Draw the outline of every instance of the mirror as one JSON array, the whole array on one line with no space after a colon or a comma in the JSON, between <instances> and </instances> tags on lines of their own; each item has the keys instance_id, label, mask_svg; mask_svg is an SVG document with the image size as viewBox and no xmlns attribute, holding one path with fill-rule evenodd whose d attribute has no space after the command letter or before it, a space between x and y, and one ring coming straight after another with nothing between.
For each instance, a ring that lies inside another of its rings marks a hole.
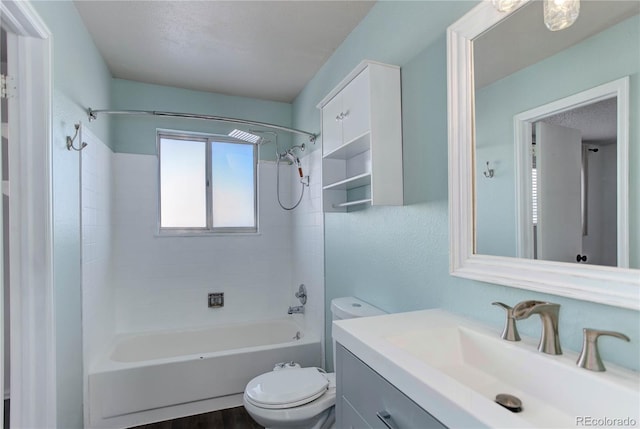
<instances>
[{"instance_id":1,"label":"mirror","mask_svg":"<svg viewBox=\"0 0 640 429\"><path fill-rule=\"evenodd\" d=\"M577 23L565 31L549 32L543 24L542 1L529 1L510 14L501 13L484 1L448 29L450 222L451 274L464 277L640 310L640 226L636 220L640 204L638 170L640 155L637 143L630 148L628 142L638 142L638 76L640 65L638 2L596 1L583 2ZM574 144L556 145L548 142L558 139ZM584 121L598 131L582 128Z\"/></svg>"},{"instance_id":2,"label":"mirror","mask_svg":"<svg viewBox=\"0 0 640 429\"><path fill-rule=\"evenodd\" d=\"M476 211L476 252L482 254L540 259L562 262L629 267L629 255L626 198L617 199L617 193L627 195L628 177L616 174L628 171L628 116L617 117L617 111L628 111L628 84L621 80L618 87L597 91L605 77L617 78L630 71L624 67L624 58L632 58L640 48L638 40L625 40L624 29L635 24L630 18L639 13L640 3L626 1L588 1L581 7L580 20L567 30L551 32L544 26L542 2L531 2L473 40L476 130L475 150L477 175L475 179ZM607 43L616 47L621 64L587 69L571 67L571 63L589 63ZM638 258L634 258L632 268L639 268ZM532 131L524 138L520 138L530 127ZM498 163L501 174L496 174Z\"/></svg>"}]
</instances>

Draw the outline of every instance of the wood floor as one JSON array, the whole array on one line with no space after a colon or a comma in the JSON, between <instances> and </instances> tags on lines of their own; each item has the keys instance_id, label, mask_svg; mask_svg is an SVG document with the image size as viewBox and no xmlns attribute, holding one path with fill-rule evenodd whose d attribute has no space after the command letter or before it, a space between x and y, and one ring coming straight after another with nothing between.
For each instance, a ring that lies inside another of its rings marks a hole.
<instances>
[{"instance_id":1,"label":"wood floor","mask_svg":"<svg viewBox=\"0 0 640 429\"><path fill-rule=\"evenodd\" d=\"M145 425L140 426L130 429L265 429L256 423L249 415L243 407L237 407L208 413Z\"/></svg>"}]
</instances>

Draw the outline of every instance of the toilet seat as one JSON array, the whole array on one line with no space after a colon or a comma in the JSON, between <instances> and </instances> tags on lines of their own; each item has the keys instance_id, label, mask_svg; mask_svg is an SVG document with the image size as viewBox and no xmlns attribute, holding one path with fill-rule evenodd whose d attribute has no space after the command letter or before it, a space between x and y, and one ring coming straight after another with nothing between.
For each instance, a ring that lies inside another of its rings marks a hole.
<instances>
[{"instance_id":1,"label":"toilet seat","mask_svg":"<svg viewBox=\"0 0 640 429\"><path fill-rule=\"evenodd\" d=\"M329 387L329 378L316 368L298 368L269 372L256 377L249 382L245 390L245 398L252 404L260 408L273 409L280 409L296 407L309 403L323 395Z\"/></svg>"}]
</instances>

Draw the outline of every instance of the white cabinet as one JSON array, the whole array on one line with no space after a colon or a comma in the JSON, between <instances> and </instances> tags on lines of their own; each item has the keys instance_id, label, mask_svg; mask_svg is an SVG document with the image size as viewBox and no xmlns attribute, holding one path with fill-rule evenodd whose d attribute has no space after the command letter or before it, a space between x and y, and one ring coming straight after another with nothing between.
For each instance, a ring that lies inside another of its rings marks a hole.
<instances>
[{"instance_id":1,"label":"white cabinet","mask_svg":"<svg viewBox=\"0 0 640 429\"><path fill-rule=\"evenodd\" d=\"M317 105L322 111L323 173L323 205L325 211L347 211L350 206L367 204L376 205L403 205L401 108L400 67L368 61L364 61Z\"/></svg>"}]
</instances>

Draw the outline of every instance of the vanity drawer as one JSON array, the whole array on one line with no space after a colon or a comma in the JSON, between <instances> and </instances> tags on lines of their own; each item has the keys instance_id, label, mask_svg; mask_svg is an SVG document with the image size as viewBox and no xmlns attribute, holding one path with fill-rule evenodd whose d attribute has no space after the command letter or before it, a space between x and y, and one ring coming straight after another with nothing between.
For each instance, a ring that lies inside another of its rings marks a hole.
<instances>
[{"instance_id":1,"label":"vanity drawer","mask_svg":"<svg viewBox=\"0 0 640 429\"><path fill-rule=\"evenodd\" d=\"M352 418L351 414L355 412L367 423L365 427L380 428L414 429L447 428L445 426L382 377L339 344L336 344L337 350L337 365L336 369L338 386L337 411L338 422L337 427L342 428L344 422L346 424L347 417ZM383 415L386 411L391 418L390 426L385 425L379 415ZM350 405L352 409L346 406Z\"/></svg>"}]
</instances>

